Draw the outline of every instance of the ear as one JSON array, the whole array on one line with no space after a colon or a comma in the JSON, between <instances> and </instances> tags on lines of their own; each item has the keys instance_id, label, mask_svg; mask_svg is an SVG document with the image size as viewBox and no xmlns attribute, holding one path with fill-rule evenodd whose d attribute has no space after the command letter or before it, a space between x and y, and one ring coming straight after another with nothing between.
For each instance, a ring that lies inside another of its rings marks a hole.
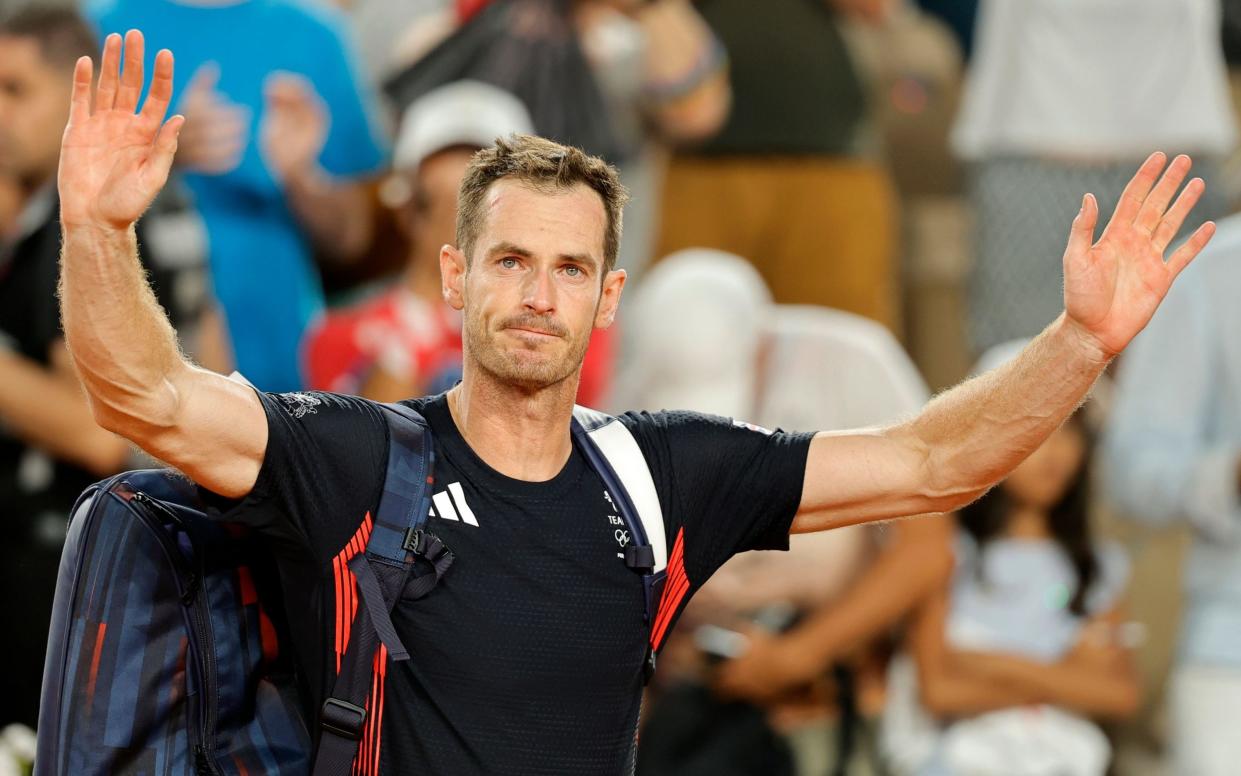
<instances>
[{"instance_id":1,"label":"ear","mask_svg":"<svg viewBox=\"0 0 1241 776\"><path fill-rule=\"evenodd\" d=\"M609 272L603 282L600 300L596 313L594 324L595 328L605 329L611 326L617 313L622 293L628 274L622 269Z\"/></svg>"},{"instance_id":2,"label":"ear","mask_svg":"<svg viewBox=\"0 0 1241 776\"><path fill-rule=\"evenodd\" d=\"M446 244L441 247L440 258L442 293L446 302L454 309L459 311L464 308L464 283L466 272L466 256L454 246Z\"/></svg>"}]
</instances>

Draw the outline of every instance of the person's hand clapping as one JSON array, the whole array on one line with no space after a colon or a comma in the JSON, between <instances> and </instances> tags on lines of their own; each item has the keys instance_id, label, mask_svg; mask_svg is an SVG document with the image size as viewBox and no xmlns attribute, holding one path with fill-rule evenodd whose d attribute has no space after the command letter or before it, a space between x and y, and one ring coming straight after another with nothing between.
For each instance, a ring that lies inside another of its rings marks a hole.
<instances>
[{"instance_id":1,"label":"person's hand clapping","mask_svg":"<svg viewBox=\"0 0 1241 776\"><path fill-rule=\"evenodd\" d=\"M185 118L179 115L164 121L172 93L173 55L165 49L158 53L150 91L140 112L135 112L144 86L142 33L131 29L124 38L125 62L123 75L120 69L122 36L108 35L101 60L99 81L93 108L91 97L93 62L86 56L76 62L69 120L63 138L58 177L62 223L68 228L76 226L125 230L145 211L167 180Z\"/></svg>"},{"instance_id":2,"label":"person's hand clapping","mask_svg":"<svg viewBox=\"0 0 1241 776\"><path fill-rule=\"evenodd\" d=\"M280 72L269 75L265 84L266 107L260 132L263 155L272 174L279 181L287 183L318 171L318 159L327 140L330 118L327 108L308 79L294 73Z\"/></svg>"},{"instance_id":3,"label":"person's hand clapping","mask_svg":"<svg viewBox=\"0 0 1241 776\"><path fill-rule=\"evenodd\" d=\"M182 132L176 162L183 169L210 175L218 175L230 172L239 165L248 142L251 113L248 107L231 101L217 89L220 68L214 63L206 63L196 71L187 88L181 109L186 118L186 126Z\"/></svg>"},{"instance_id":4,"label":"person's hand clapping","mask_svg":"<svg viewBox=\"0 0 1241 776\"><path fill-rule=\"evenodd\" d=\"M1199 177L1190 181L1173 203L1173 198L1192 165L1187 156L1177 156L1160 179L1167 157L1157 151L1145 161L1123 192L1112 217L1097 243L1092 238L1098 219L1098 204L1092 194L1087 194L1073 223L1063 261L1066 317L1106 359L1118 354L1147 324L1177 276L1205 246L1216 229L1212 222L1203 223L1165 262L1164 254L1206 186Z\"/></svg>"}]
</instances>

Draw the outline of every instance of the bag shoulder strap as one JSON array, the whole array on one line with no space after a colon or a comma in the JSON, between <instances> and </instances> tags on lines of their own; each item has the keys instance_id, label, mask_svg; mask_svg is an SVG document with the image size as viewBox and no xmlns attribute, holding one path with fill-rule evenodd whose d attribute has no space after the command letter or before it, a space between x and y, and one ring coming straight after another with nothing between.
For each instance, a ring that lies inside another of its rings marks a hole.
<instances>
[{"instance_id":1,"label":"bag shoulder strap","mask_svg":"<svg viewBox=\"0 0 1241 776\"><path fill-rule=\"evenodd\" d=\"M667 547L662 509L651 473L639 446L631 433L618 418L598 411L578 406L573 411L573 436L608 489L636 545L650 547L651 561L649 573L658 574L665 571L667 564Z\"/></svg>"},{"instance_id":2,"label":"bag shoulder strap","mask_svg":"<svg viewBox=\"0 0 1241 776\"><path fill-rule=\"evenodd\" d=\"M631 537L631 542L624 549L626 565L643 575L646 621L650 629L643 669L644 682L649 683L656 666L657 637L656 617L667 577L667 542L662 510L652 475L636 439L619 419L601 412L575 406L571 425L573 438L603 482Z\"/></svg>"},{"instance_id":3,"label":"bag shoulder strap","mask_svg":"<svg viewBox=\"0 0 1241 776\"><path fill-rule=\"evenodd\" d=\"M418 598L431 591L451 565L454 556L438 538L424 529L429 516L434 469L434 446L429 426L419 413L401 404L382 404L383 413L389 427L389 452L383 490L364 552L356 554L347 564L357 580L361 601L333 691L321 707L319 745L313 772L315 776L349 776L368 714L365 705L372 684L371 667L377 648L383 643L393 661L407 660L409 656L392 623L390 613L399 597ZM410 571L420 558L430 564L431 570L411 579Z\"/></svg>"}]
</instances>

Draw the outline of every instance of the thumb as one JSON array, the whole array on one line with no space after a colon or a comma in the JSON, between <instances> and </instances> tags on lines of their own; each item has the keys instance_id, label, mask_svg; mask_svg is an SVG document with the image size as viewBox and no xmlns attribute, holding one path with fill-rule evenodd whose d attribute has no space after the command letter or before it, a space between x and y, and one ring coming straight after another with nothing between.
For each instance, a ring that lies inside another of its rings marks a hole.
<instances>
[{"instance_id":1,"label":"thumb","mask_svg":"<svg viewBox=\"0 0 1241 776\"><path fill-rule=\"evenodd\" d=\"M195 72L186 88L186 100L203 99L207 97L215 90L219 80L220 70L218 63L210 61L200 66Z\"/></svg>"},{"instance_id":2,"label":"thumb","mask_svg":"<svg viewBox=\"0 0 1241 776\"><path fill-rule=\"evenodd\" d=\"M1084 196L1081 208L1072 223L1066 252L1066 256L1083 254L1089 251L1094 241L1093 237L1098 217L1098 205L1093 194L1088 193Z\"/></svg>"},{"instance_id":3,"label":"thumb","mask_svg":"<svg viewBox=\"0 0 1241 776\"><path fill-rule=\"evenodd\" d=\"M160 129L149 157L148 162L153 173L158 176L160 187L165 182L173 163L178 144L178 137L185 122L185 116L178 114L169 119Z\"/></svg>"}]
</instances>

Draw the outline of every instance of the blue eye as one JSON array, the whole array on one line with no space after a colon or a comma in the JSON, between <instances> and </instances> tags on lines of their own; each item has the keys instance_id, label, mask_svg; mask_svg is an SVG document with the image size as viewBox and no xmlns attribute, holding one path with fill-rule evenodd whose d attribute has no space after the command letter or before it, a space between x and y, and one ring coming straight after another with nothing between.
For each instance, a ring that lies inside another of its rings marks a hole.
<instances>
[{"instance_id":1,"label":"blue eye","mask_svg":"<svg viewBox=\"0 0 1241 776\"><path fill-rule=\"evenodd\" d=\"M573 277L577 277L582 276L583 272L580 267L573 265L568 265L565 269L566 273Z\"/></svg>"},{"instance_id":2,"label":"blue eye","mask_svg":"<svg viewBox=\"0 0 1241 776\"><path fill-rule=\"evenodd\" d=\"M517 264L517 259L510 257L506 257L500 260L501 266L506 269L511 269L516 268Z\"/></svg>"}]
</instances>

